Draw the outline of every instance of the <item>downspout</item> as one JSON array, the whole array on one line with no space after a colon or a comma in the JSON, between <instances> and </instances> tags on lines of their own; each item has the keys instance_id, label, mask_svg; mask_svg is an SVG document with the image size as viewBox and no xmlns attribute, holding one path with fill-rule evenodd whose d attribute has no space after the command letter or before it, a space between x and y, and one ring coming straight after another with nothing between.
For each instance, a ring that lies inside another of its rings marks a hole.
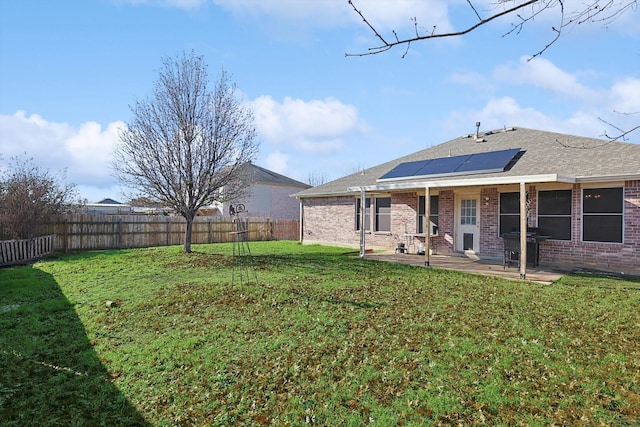
<instances>
[{"instance_id":1,"label":"downspout","mask_svg":"<svg viewBox=\"0 0 640 427\"><path fill-rule=\"evenodd\" d=\"M527 217L526 194L526 186L524 182L520 182L520 254L519 261L520 279L526 279L527 248Z\"/></svg>"},{"instance_id":2,"label":"downspout","mask_svg":"<svg viewBox=\"0 0 640 427\"><path fill-rule=\"evenodd\" d=\"M365 239L366 234L365 231L365 210L366 192L364 188L365 187L361 187L361 191L360 212L359 211L360 219L360 252L359 257L364 258L366 250Z\"/></svg>"}]
</instances>

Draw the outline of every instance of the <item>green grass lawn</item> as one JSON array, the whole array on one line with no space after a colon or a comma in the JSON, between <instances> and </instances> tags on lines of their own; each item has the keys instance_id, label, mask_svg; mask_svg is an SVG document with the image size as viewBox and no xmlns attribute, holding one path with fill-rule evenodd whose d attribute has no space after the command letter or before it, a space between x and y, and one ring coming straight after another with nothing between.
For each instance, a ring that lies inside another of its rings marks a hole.
<instances>
[{"instance_id":1,"label":"green grass lawn","mask_svg":"<svg viewBox=\"0 0 640 427\"><path fill-rule=\"evenodd\" d=\"M251 242L257 284L240 283L230 244L194 245L195 254L184 254L179 247L85 253L47 260L31 266L0 269L0 424L9 426L44 425L329 425L333 426L462 424L523 425L631 425L640 421L640 282L591 276L569 276L550 286L360 259L347 249L299 245L294 242Z\"/></svg>"}]
</instances>

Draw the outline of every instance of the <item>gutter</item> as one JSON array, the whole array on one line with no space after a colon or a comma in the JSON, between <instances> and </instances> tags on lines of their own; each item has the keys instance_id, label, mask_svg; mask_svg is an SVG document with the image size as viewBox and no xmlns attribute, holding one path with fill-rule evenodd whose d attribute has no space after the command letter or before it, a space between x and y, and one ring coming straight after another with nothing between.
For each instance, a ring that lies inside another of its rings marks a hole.
<instances>
[{"instance_id":1,"label":"gutter","mask_svg":"<svg viewBox=\"0 0 640 427\"><path fill-rule=\"evenodd\" d=\"M576 182L592 182L615 181L627 181L640 180L640 174L622 174L618 175L611 175L589 176L576 176Z\"/></svg>"}]
</instances>

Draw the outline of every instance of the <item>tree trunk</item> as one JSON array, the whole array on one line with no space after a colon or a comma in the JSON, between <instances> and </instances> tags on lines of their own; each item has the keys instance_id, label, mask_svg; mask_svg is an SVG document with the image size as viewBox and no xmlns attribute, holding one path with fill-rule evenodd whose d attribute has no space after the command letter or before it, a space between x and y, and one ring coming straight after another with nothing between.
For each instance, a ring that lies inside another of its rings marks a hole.
<instances>
[{"instance_id":1,"label":"tree trunk","mask_svg":"<svg viewBox=\"0 0 640 427\"><path fill-rule=\"evenodd\" d=\"M192 232L194 217L192 216L185 216L186 222L187 222L186 226L185 237L184 249L186 253L191 253L192 251L191 247L192 237Z\"/></svg>"}]
</instances>

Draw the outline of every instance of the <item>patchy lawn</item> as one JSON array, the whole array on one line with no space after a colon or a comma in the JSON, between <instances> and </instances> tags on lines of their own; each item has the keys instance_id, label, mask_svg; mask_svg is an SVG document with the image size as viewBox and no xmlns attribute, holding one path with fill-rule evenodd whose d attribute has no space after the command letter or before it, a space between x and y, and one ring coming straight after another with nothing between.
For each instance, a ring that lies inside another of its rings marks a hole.
<instances>
[{"instance_id":1,"label":"patchy lawn","mask_svg":"<svg viewBox=\"0 0 640 427\"><path fill-rule=\"evenodd\" d=\"M588 276L568 276L552 286L522 283L441 270L359 259L348 249L299 245L294 242L251 242L253 268L260 284L239 283L241 268L231 257L231 244L194 245L195 253L183 254L180 247L86 253L48 260L29 267L0 269L0 420L8 426L37 425L364 425L485 424L530 425L630 424L640 421L640 288L638 281Z\"/></svg>"}]
</instances>

